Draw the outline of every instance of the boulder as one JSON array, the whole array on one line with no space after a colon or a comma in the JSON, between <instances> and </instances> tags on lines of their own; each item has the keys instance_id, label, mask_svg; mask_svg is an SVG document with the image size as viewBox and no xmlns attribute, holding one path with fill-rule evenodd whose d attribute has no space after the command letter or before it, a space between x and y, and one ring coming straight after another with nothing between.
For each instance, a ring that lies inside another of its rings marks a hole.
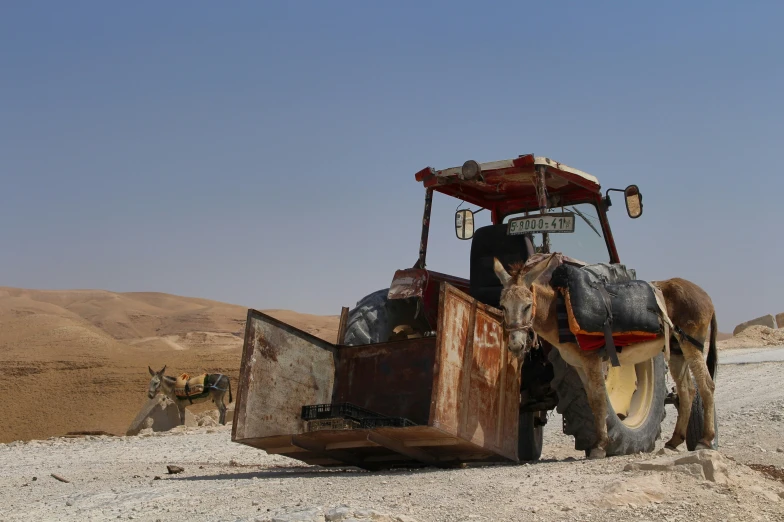
<instances>
[{"instance_id":1,"label":"boulder","mask_svg":"<svg viewBox=\"0 0 784 522\"><path fill-rule=\"evenodd\" d=\"M780 328L784 328L784 312L776 315L776 319L777 327Z\"/></svg>"},{"instance_id":2,"label":"boulder","mask_svg":"<svg viewBox=\"0 0 784 522\"><path fill-rule=\"evenodd\" d=\"M737 335L748 327L757 325L764 326L775 329L776 327L776 319L772 314L768 314L742 323L736 326L733 332L733 336Z\"/></svg>"},{"instance_id":3,"label":"boulder","mask_svg":"<svg viewBox=\"0 0 784 522\"><path fill-rule=\"evenodd\" d=\"M149 400L141 409L131 424L126 432L126 436L133 436L138 434L144 429L151 429L156 432L167 431L172 429L180 424L179 411L176 404L164 396L159 395L154 398Z\"/></svg>"},{"instance_id":4,"label":"boulder","mask_svg":"<svg viewBox=\"0 0 784 522\"><path fill-rule=\"evenodd\" d=\"M199 427L199 419L197 415L196 415L186 408L184 416L184 425L188 427Z\"/></svg>"},{"instance_id":5,"label":"boulder","mask_svg":"<svg viewBox=\"0 0 784 522\"><path fill-rule=\"evenodd\" d=\"M724 484L728 483L726 462L720 453L714 450L699 450L676 455L667 455L654 459L627 464L623 471L648 470L685 473L699 479Z\"/></svg>"}]
</instances>

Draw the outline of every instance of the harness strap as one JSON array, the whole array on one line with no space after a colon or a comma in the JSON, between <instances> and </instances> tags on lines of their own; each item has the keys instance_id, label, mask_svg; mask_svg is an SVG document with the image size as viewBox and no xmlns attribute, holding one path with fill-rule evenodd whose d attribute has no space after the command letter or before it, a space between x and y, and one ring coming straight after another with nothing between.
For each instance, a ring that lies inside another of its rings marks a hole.
<instances>
[{"instance_id":1,"label":"harness strap","mask_svg":"<svg viewBox=\"0 0 784 522\"><path fill-rule=\"evenodd\" d=\"M217 377L213 383L208 385L206 384L207 380L207 378L205 378L205 388L209 388L214 389L221 391L226 391L229 389L227 388L221 388L217 387L216 383L220 381L220 379L225 376L222 374L211 374L213 375L217 375Z\"/></svg>"},{"instance_id":2,"label":"harness strap","mask_svg":"<svg viewBox=\"0 0 784 522\"><path fill-rule=\"evenodd\" d=\"M684 339L685 339L697 348L700 352L704 352L704 338L702 342L689 335L683 330L679 326L675 325L674 328L674 332Z\"/></svg>"},{"instance_id":3,"label":"harness strap","mask_svg":"<svg viewBox=\"0 0 784 522\"><path fill-rule=\"evenodd\" d=\"M616 367L620 366L620 364L612 335L612 328L613 318L612 307L610 297L603 285L599 284L595 284L594 286L599 292L602 297L607 313L607 317L604 324L605 347L611 362L612 366Z\"/></svg>"}]
</instances>

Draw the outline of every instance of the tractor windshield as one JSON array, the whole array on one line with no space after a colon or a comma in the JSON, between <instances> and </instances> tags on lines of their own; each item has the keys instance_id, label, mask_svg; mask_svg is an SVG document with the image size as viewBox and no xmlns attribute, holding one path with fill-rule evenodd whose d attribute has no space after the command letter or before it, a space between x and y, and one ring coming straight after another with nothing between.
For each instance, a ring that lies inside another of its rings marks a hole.
<instances>
[{"instance_id":1,"label":"tractor windshield","mask_svg":"<svg viewBox=\"0 0 784 522\"><path fill-rule=\"evenodd\" d=\"M584 262L589 263L610 262L611 258L598 215L596 207L591 203L582 203L563 207L563 212L574 213L574 232L549 233L551 252L559 252ZM534 245L538 252L542 245L542 233L535 233L533 237ZM526 215L524 214L513 214L505 218L504 222ZM561 212L561 207L557 209L551 209L551 212Z\"/></svg>"}]
</instances>

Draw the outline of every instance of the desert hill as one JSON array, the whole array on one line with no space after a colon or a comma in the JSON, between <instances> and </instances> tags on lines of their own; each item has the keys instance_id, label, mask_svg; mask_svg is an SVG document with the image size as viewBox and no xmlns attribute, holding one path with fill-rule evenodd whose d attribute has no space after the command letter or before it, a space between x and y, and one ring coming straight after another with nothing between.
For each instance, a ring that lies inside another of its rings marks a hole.
<instances>
[{"instance_id":1,"label":"desert hill","mask_svg":"<svg viewBox=\"0 0 784 522\"><path fill-rule=\"evenodd\" d=\"M98 290L47 291L0 287L0 367L11 390L11 400L0 401L0 442L54 436L77 430L102 430L122 434L145 400L148 380L147 365L157 368L168 365L167 373L211 371L229 375L236 390L247 307L207 300L160 293L120 293ZM338 317L306 315L284 310L265 310L268 314L327 340L334 341L337 334Z\"/></svg>"}]
</instances>

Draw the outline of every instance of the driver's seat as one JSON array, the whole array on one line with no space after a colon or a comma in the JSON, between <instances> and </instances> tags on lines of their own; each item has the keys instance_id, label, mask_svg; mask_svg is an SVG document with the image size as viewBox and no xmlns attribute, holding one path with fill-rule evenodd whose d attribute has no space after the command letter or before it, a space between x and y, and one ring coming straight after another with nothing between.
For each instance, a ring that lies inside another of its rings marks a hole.
<instances>
[{"instance_id":1,"label":"driver's seat","mask_svg":"<svg viewBox=\"0 0 784 522\"><path fill-rule=\"evenodd\" d=\"M500 296L503 286L494 271L494 258L498 258L507 270L511 264L523 262L534 253L534 247L530 235L507 235L507 224L497 224L479 228L475 231L472 241L470 257L470 295L482 303L499 308Z\"/></svg>"}]
</instances>

